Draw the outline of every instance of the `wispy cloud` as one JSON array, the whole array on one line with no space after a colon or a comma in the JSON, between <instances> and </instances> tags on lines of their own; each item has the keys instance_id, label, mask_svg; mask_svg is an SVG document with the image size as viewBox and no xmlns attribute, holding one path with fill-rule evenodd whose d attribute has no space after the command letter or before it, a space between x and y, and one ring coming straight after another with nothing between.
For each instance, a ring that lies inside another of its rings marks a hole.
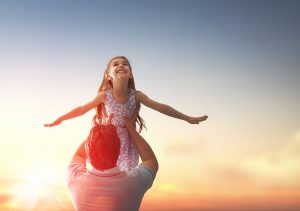
<instances>
[{"instance_id":1,"label":"wispy cloud","mask_svg":"<svg viewBox=\"0 0 300 211\"><path fill-rule=\"evenodd\" d=\"M185 155L199 154L200 152L204 152L205 143L204 139L200 139L200 138L196 140L189 140L177 139L171 140L165 148L165 152L170 155L184 154Z\"/></svg>"},{"instance_id":2,"label":"wispy cloud","mask_svg":"<svg viewBox=\"0 0 300 211\"><path fill-rule=\"evenodd\" d=\"M203 167L209 176L207 177L205 182L210 183L212 188L216 187L217 188L230 189L233 194L235 190L239 192L243 189L246 194L252 191L256 192L258 189L263 192L267 192L271 190L278 191L282 189L293 191L300 192L300 184L299 180L300 176L300 131L298 131L287 140L283 146L277 150L273 149L262 154L250 156L234 160L221 157L218 158L207 156L206 163Z\"/></svg>"},{"instance_id":3,"label":"wispy cloud","mask_svg":"<svg viewBox=\"0 0 300 211\"><path fill-rule=\"evenodd\" d=\"M260 156L248 158L242 164L243 169L251 174L267 183L284 184L290 184L295 187L296 186L300 189L300 183L298 179L300 178L300 131L297 131L285 144L282 148L275 151L272 151Z\"/></svg>"}]
</instances>

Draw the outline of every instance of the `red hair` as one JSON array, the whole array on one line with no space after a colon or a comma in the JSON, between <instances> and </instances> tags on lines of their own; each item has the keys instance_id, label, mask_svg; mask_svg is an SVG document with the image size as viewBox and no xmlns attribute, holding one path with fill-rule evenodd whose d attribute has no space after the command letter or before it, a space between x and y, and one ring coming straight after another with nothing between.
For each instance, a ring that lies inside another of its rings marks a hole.
<instances>
[{"instance_id":1,"label":"red hair","mask_svg":"<svg viewBox=\"0 0 300 211\"><path fill-rule=\"evenodd\" d=\"M100 170L104 170L109 169L115 167L120 153L120 140L117 133L115 125L109 124L107 125L96 125L92 128L88 137L85 143L85 148L87 156L90 162L93 167Z\"/></svg>"}]
</instances>

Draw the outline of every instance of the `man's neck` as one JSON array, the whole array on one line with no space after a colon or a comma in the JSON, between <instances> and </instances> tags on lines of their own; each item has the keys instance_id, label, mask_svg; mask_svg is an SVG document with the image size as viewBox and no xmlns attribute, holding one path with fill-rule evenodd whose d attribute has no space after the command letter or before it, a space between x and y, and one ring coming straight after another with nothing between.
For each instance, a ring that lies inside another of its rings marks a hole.
<instances>
[{"instance_id":1,"label":"man's neck","mask_svg":"<svg viewBox=\"0 0 300 211\"><path fill-rule=\"evenodd\" d=\"M100 169L93 168L90 170L88 171L91 173L95 175L102 176L114 176L120 174L121 171L120 171L119 167L115 166L117 167L112 167L114 168L100 170Z\"/></svg>"}]
</instances>

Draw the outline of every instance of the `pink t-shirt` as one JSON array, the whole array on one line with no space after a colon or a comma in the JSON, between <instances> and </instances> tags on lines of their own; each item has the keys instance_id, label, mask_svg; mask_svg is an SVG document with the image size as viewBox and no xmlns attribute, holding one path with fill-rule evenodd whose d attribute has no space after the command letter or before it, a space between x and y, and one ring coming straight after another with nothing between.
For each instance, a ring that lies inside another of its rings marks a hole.
<instances>
[{"instance_id":1,"label":"pink t-shirt","mask_svg":"<svg viewBox=\"0 0 300 211\"><path fill-rule=\"evenodd\" d=\"M120 171L119 167L103 171L95 169L89 170L82 164L78 163L73 163L69 165L67 173L67 182L69 190L70 191L74 208L79 211L97 211L101 210L112 211L134 211L139 209L144 193L152 186L155 176L150 169L142 165L129 171Z\"/></svg>"}]
</instances>

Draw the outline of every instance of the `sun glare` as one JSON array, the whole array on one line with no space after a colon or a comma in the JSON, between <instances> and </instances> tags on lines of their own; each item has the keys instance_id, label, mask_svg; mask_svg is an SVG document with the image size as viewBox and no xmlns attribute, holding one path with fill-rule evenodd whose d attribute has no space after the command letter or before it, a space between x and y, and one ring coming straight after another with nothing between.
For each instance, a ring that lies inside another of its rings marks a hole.
<instances>
[{"instance_id":1,"label":"sun glare","mask_svg":"<svg viewBox=\"0 0 300 211\"><path fill-rule=\"evenodd\" d=\"M36 189L33 185L24 183L23 184L19 184L14 187L13 190L13 197L11 201L11 207L14 208L19 208L23 207L29 209L33 208L37 205L39 198L40 194L40 190Z\"/></svg>"},{"instance_id":2,"label":"sun glare","mask_svg":"<svg viewBox=\"0 0 300 211\"><path fill-rule=\"evenodd\" d=\"M55 180L55 176L51 172L47 171L33 171L24 175L22 180L18 183L13 186L11 190L12 192L11 207L15 209L24 208L28 210L32 209L38 206L38 204L45 200L48 201L53 197L53 192L51 186Z\"/></svg>"}]
</instances>

